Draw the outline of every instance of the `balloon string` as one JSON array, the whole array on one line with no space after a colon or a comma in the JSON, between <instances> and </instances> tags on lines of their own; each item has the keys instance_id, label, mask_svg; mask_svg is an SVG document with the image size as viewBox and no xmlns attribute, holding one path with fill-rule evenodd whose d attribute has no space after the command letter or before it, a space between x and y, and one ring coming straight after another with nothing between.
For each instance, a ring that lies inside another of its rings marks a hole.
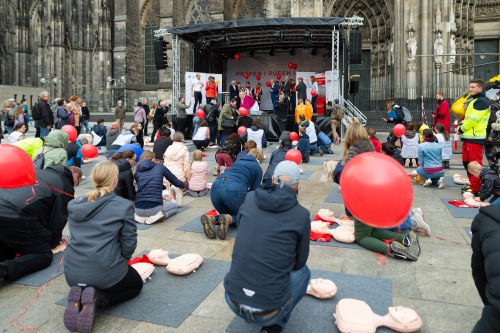
<instances>
[{"instance_id":1,"label":"balloon string","mask_svg":"<svg viewBox=\"0 0 500 333\"><path fill-rule=\"evenodd\" d=\"M75 198L75 196L69 193L65 192L61 190L46 184L38 184L41 185L55 191L70 197Z\"/></svg>"},{"instance_id":2,"label":"balloon string","mask_svg":"<svg viewBox=\"0 0 500 333\"><path fill-rule=\"evenodd\" d=\"M49 286L50 282L59 272L62 266L64 258L63 254L58 265L57 271L53 274L45 286L41 286L38 290L34 298L29 301L23 308L23 310L12 319L10 323L11 327L17 328L20 332L21 331L27 330L31 332L37 332L36 327L32 326L25 326L18 324L18 320L28 312L30 308L40 297L43 289L47 288Z\"/></svg>"},{"instance_id":3,"label":"balloon string","mask_svg":"<svg viewBox=\"0 0 500 333\"><path fill-rule=\"evenodd\" d=\"M27 205L31 202L29 201L31 201L36 198L36 194L34 188L34 186L31 187L32 195L31 197L24 200L24 204Z\"/></svg>"}]
</instances>

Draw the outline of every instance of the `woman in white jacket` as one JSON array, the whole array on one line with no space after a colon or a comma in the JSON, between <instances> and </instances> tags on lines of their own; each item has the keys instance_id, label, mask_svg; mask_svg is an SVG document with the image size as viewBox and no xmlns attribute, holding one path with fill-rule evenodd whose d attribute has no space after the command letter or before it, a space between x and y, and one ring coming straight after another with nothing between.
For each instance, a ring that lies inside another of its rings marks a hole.
<instances>
[{"instance_id":1,"label":"woman in white jacket","mask_svg":"<svg viewBox=\"0 0 500 333\"><path fill-rule=\"evenodd\" d=\"M189 153L187 148L184 143L184 135L179 131L173 135L173 143L166 149L164 156L164 164L177 178L183 182L186 182L188 178L190 170L189 157ZM167 188L167 194L170 196L174 195L175 198L179 207L182 206L183 191L175 186L171 186L166 180L165 185Z\"/></svg>"}]
</instances>

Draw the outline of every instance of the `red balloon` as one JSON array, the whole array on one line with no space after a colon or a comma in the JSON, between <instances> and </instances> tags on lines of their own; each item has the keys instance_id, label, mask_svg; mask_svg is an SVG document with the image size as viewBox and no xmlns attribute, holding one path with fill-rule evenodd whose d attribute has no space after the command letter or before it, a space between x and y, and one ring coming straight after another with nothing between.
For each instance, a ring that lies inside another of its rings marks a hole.
<instances>
[{"instance_id":1,"label":"red balloon","mask_svg":"<svg viewBox=\"0 0 500 333\"><path fill-rule=\"evenodd\" d=\"M317 95L317 91L316 90L312 90L311 92L311 96L314 97Z\"/></svg>"},{"instance_id":2,"label":"red balloon","mask_svg":"<svg viewBox=\"0 0 500 333\"><path fill-rule=\"evenodd\" d=\"M234 56L234 59L237 61L241 60L240 59L240 54L236 53Z\"/></svg>"},{"instance_id":3,"label":"red balloon","mask_svg":"<svg viewBox=\"0 0 500 333\"><path fill-rule=\"evenodd\" d=\"M246 71L243 75L244 78L247 79L248 79L249 75Z\"/></svg>"},{"instance_id":4,"label":"red balloon","mask_svg":"<svg viewBox=\"0 0 500 333\"><path fill-rule=\"evenodd\" d=\"M257 81L260 81L261 77L260 73L259 75L258 73L256 76Z\"/></svg>"},{"instance_id":5,"label":"red balloon","mask_svg":"<svg viewBox=\"0 0 500 333\"><path fill-rule=\"evenodd\" d=\"M9 144L0 144L0 170L2 170L2 175L0 178L0 188L4 188L6 189L34 185L36 181L36 176L33 162L30 156L20 148Z\"/></svg>"},{"instance_id":6,"label":"red balloon","mask_svg":"<svg viewBox=\"0 0 500 333\"><path fill-rule=\"evenodd\" d=\"M61 130L66 133L67 133L69 137L69 141L75 143L77 139L77 131L75 127L71 125L66 125L61 128Z\"/></svg>"},{"instance_id":7,"label":"red balloon","mask_svg":"<svg viewBox=\"0 0 500 333\"><path fill-rule=\"evenodd\" d=\"M289 149L286 154L285 156L285 160L291 161L297 163L295 164L300 164L302 161L302 157L301 152L297 149Z\"/></svg>"},{"instance_id":8,"label":"red balloon","mask_svg":"<svg viewBox=\"0 0 500 333\"><path fill-rule=\"evenodd\" d=\"M267 87L271 87L271 82L267 81L266 84Z\"/></svg>"},{"instance_id":9,"label":"red balloon","mask_svg":"<svg viewBox=\"0 0 500 333\"><path fill-rule=\"evenodd\" d=\"M298 67L298 65L297 64L293 64L293 68L295 71Z\"/></svg>"},{"instance_id":10,"label":"red balloon","mask_svg":"<svg viewBox=\"0 0 500 333\"><path fill-rule=\"evenodd\" d=\"M407 216L412 206L413 196L412 184L404 168L392 157L374 152L359 154L347 163L342 172L340 180L341 193L346 207L355 217L364 223L377 228L390 228L400 225ZM386 204L390 201L390 210Z\"/></svg>"},{"instance_id":11,"label":"red balloon","mask_svg":"<svg viewBox=\"0 0 500 333\"><path fill-rule=\"evenodd\" d=\"M393 131L394 135L399 138L405 133L406 129L404 125L402 124L398 124L394 126Z\"/></svg>"},{"instance_id":12,"label":"red balloon","mask_svg":"<svg viewBox=\"0 0 500 333\"><path fill-rule=\"evenodd\" d=\"M276 77L279 81L281 78L282 77L280 73L279 72L276 76Z\"/></svg>"},{"instance_id":13,"label":"red balloon","mask_svg":"<svg viewBox=\"0 0 500 333\"><path fill-rule=\"evenodd\" d=\"M291 62L288 63L288 68L291 69L292 69L294 64Z\"/></svg>"},{"instance_id":14,"label":"red balloon","mask_svg":"<svg viewBox=\"0 0 500 333\"><path fill-rule=\"evenodd\" d=\"M195 113L198 118L203 119L204 119L204 111L201 109L197 109Z\"/></svg>"},{"instance_id":15,"label":"red balloon","mask_svg":"<svg viewBox=\"0 0 500 333\"><path fill-rule=\"evenodd\" d=\"M297 133L295 132L290 132L289 137L291 141L295 141L299 139L299 137Z\"/></svg>"},{"instance_id":16,"label":"red balloon","mask_svg":"<svg viewBox=\"0 0 500 333\"><path fill-rule=\"evenodd\" d=\"M98 157L98 148L91 144L84 144L81 149L81 153L84 158L94 158Z\"/></svg>"},{"instance_id":17,"label":"red balloon","mask_svg":"<svg viewBox=\"0 0 500 333\"><path fill-rule=\"evenodd\" d=\"M238 129L238 133L240 136L247 131L247 128L244 126L240 126Z\"/></svg>"},{"instance_id":18,"label":"red balloon","mask_svg":"<svg viewBox=\"0 0 500 333\"><path fill-rule=\"evenodd\" d=\"M248 116L249 114L248 110L246 108L242 107L240 107L238 111L241 117L242 116Z\"/></svg>"}]
</instances>

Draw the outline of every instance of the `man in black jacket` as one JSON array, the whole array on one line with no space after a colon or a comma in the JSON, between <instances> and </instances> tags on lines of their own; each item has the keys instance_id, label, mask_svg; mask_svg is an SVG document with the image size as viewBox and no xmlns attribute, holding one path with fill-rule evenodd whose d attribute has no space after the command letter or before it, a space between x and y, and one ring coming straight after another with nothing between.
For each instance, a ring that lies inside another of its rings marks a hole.
<instances>
[{"instance_id":1,"label":"man in black jacket","mask_svg":"<svg viewBox=\"0 0 500 333\"><path fill-rule=\"evenodd\" d=\"M60 165L37 171L37 184L15 188L0 189L0 280L13 281L26 275L43 269L51 264L53 257L52 250L58 246L62 237L62 231L66 225L68 213L67 208L68 203L74 196L74 186L78 185L81 178L81 169L74 167L66 167Z\"/></svg>"},{"instance_id":2,"label":"man in black jacket","mask_svg":"<svg viewBox=\"0 0 500 333\"><path fill-rule=\"evenodd\" d=\"M249 192L239 210L237 220L238 234L234 247L231 268L224 281L226 302L234 313L248 321L263 326L262 332L281 332L285 326L293 309L305 294L311 273L306 265L309 253L310 216L308 211L298 203L296 192L299 184L300 172L298 165L289 161L282 161L276 168L272 178L273 184L262 187L253 192Z\"/></svg>"},{"instance_id":3,"label":"man in black jacket","mask_svg":"<svg viewBox=\"0 0 500 333\"><path fill-rule=\"evenodd\" d=\"M472 274L477 288L484 305L482 316L476 324L472 333L487 333L500 332L500 265L497 264L500 262L500 205L491 205L480 209L479 213L475 218L471 227L472 235L472 248L473 252L471 262Z\"/></svg>"},{"instance_id":4,"label":"man in black jacket","mask_svg":"<svg viewBox=\"0 0 500 333\"><path fill-rule=\"evenodd\" d=\"M154 142L155 136L158 130L163 126L165 115L166 114L168 110L166 108L166 102L164 101L160 101L159 105L155 111L153 119L153 131L151 135L151 139L150 142Z\"/></svg>"},{"instance_id":5,"label":"man in black jacket","mask_svg":"<svg viewBox=\"0 0 500 333\"><path fill-rule=\"evenodd\" d=\"M149 103L147 99L144 99L143 102L143 109L145 110L146 118L146 122L144 125L144 136L147 136L148 134L148 128L149 118L146 117L149 115L150 111Z\"/></svg>"},{"instance_id":6,"label":"man in black jacket","mask_svg":"<svg viewBox=\"0 0 500 333\"><path fill-rule=\"evenodd\" d=\"M39 121L40 131L40 137L43 139L49 134L54 122L53 113L48 103L49 97L49 93L45 91L41 93L40 92L38 106L41 117Z\"/></svg>"}]
</instances>

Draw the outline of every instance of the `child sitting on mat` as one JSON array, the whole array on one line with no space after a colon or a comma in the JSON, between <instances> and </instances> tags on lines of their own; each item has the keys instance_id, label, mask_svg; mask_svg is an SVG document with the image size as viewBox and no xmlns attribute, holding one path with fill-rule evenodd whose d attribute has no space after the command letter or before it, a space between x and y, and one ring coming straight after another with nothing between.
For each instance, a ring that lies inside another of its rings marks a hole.
<instances>
[{"instance_id":1,"label":"child sitting on mat","mask_svg":"<svg viewBox=\"0 0 500 333\"><path fill-rule=\"evenodd\" d=\"M381 143L377 137L376 135L376 131L374 128L370 128L367 130L367 134L368 132L370 142L371 142L375 149L375 151L381 153Z\"/></svg>"},{"instance_id":2,"label":"child sitting on mat","mask_svg":"<svg viewBox=\"0 0 500 333\"><path fill-rule=\"evenodd\" d=\"M413 168L417 168L418 153L419 137L415 131L414 123L410 122L407 125L407 129L404 134L401 138L402 143L401 156L404 160L404 165L406 168L410 168L410 161Z\"/></svg>"},{"instance_id":3,"label":"child sitting on mat","mask_svg":"<svg viewBox=\"0 0 500 333\"><path fill-rule=\"evenodd\" d=\"M193 153L193 160L191 164L189 180L189 189L186 193L194 197L198 197L205 196L208 192L207 186L208 164L207 162L202 160L203 154L201 150L195 150Z\"/></svg>"},{"instance_id":4,"label":"child sitting on mat","mask_svg":"<svg viewBox=\"0 0 500 333\"><path fill-rule=\"evenodd\" d=\"M479 195L479 197L482 202L487 200L491 195L491 199L488 201L493 205L500 205L500 180L499 176L495 171L488 167L482 167L478 162L474 161L468 164L467 168L468 172L476 177L480 178L481 184Z\"/></svg>"}]
</instances>

